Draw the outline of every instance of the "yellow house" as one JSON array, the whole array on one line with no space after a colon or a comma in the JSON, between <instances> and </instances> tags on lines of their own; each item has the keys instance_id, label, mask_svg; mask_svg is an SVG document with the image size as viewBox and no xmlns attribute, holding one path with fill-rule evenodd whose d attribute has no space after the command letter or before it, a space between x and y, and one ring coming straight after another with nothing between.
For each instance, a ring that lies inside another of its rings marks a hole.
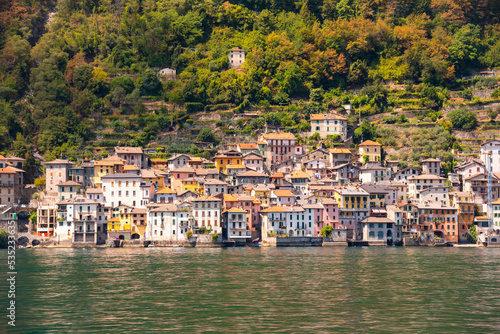
<instances>
[{"instance_id":1,"label":"yellow house","mask_svg":"<svg viewBox=\"0 0 500 334\"><path fill-rule=\"evenodd\" d=\"M200 184L197 178L191 177L193 178L187 178L183 180L182 181L182 189L183 191L187 191L188 190L196 193L203 194L203 188Z\"/></svg>"},{"instance_id":2,"label":"yellow house","mask_svg":"<svg viewBox=\"0 0 500 334\"><path fill-rule=\"evenodd\" d=\"M376 142L369 140L367 140L360 144L359 144L358 148L359 162L364 163L364 156L368 156L368 158L367 162L381 162L381 155L382 145Z\"/></svg>"},{"instance_id":3,"label":"yellow house","mask_svg":"<svg viewBox=\"0 0 500 334\"><path fill-rule=\"evenodd\" d=\"M357 187L349 186L335 189L333 196L339 207L339 220L340 224L348 228L354 228L355 224L360 222L363 219L369 216L370 209L369 196L369 192Z\"/></svg>"},{"instance_id":4,"label":"yellow house","mask_svg":"<svg viewBox=\"0 0 500 334\"><path fill-rule=\"evenodd\" d=\"M141 169L141 174L143 181L147 183L151 183L155 185L157 189L161 189L165 187L165 178L168 174L159 170L151 169L152 170L147 170L143 169L142 171Z\"/></svg>"},{"instance_id":5,"label":"yellow house","mask_svg":"<svg viewBox=\"0 0 500 334\"><path fill-rule=\"evenodd\" d=\"M221 172L226 173L226 169L228 165L242 165L242 154L239 152L235 150L227 150L229 151L224 151L217 154L214 158L215 165L217 169Z\"/></svg>"},{"instance_id":6,"label":"yellow house","mask_svg":"<svg viewBox=\"0 0 500 334\"><path fill-rule=\"evenodd\" d=\"M124 172L124 167L126 163L126 160L120 158L116 155L101 160L94 163L94 182L97 187L101 187L102 182L101 179L104 176L109 174L120 173Z\"/></svg>"}]
</instances>

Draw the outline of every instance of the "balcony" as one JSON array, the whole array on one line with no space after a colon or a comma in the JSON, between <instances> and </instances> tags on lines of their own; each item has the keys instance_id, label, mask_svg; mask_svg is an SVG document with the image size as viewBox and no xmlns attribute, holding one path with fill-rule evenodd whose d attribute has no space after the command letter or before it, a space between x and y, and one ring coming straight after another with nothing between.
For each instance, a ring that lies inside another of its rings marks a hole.
<instances>
[{"instance_id":1,"label":"balcony","mask_svg":"<svg viewBox=\"0 0 500 334\"><path fill-rule=\"evenodd\" d=\"M232 232L229 236L229 238L233 239L242 238L250 238L251 236L251 231L247 230L248 231L242 231L241 234L241 236L239 232Z\"/></svg>"}]
</instances>

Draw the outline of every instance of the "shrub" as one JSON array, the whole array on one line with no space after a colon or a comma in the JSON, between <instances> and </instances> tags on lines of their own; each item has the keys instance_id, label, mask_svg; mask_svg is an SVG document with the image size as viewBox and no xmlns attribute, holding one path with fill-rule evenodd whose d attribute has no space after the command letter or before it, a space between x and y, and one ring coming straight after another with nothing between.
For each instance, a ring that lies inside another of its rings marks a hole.
<instances>
[{"instance_id":1,"label":"shrub","mask_svg":"<svg viewBox=\"0 0 500 334\"><path fill-rule=\"evenodd\" d=\"M186 112L190 113L198 111L200 111L204 110L204 106L202 103L196 102L189 102L185 103Z\"/></svg>"},{"instance_id":2,"label":"shrub","mask_svg":"<svg viewBox=\"0 0 500 334\"><path fill-rule=\"evenodd\" d=\"M333 228L332 227L331 225L328 225L323 228L322 227L321 233L323 236L324 237L331 237Z\"/></svg>"},{"instance_id":3,"label":"shrub","mask_svg":"<svg viewBox=\"0 0 500 334\"><path fill-rule=\"evenodd\" d=\"M186 236L188 239L193 236L193 232L190 230L186 232Z\"/></svg>"},{"instance_id":4,"label":"shrub","mask_svg":"<svg viewBox=\"0 0 500 334\"><path fill-rule=\"evenodd\" d=\"M216 243L218 239L218 234L213 234L212 237L212 243Z\"/></svg>"}]
</instances>

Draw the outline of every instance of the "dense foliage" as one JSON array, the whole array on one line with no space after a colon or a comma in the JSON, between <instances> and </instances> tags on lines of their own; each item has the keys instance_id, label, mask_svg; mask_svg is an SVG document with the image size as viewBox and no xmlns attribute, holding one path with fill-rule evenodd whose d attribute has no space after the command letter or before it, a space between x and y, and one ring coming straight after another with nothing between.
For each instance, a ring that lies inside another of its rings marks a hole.
<instances>
[{"instance_id":1,"label":"dense foliage","mask_svg":"<svg viewBox=\"0 0 500 334\"><path fill-rule=\"evenodd\" d=\"M252 106L287 105L293 97L313 101L299 111L306 115L316 109L337 107L349 102L373 113L383 111L392 103L380 82L403 82L421 84L422 105L437 111L449 97L449 90L457 85L457 79L479 69L500 66L499 2L494 0L307 0L296 2L269 0L241 0L232 2L192 0L15 0L0 2L0 151L10 150L14 154L30 156L33 147L51 156L79 154L89 139L98 139L101 146L117 144L95 131L104 117L120 114L132 115L127 121L112 120L111 127L117 134L136 131L127 144L145 145L162 130L189 123L188 113L201 110L217 110L219 106L237 106L236 112ZM234 47L242 47L248 52L245 64L239 70L228 70L227 51ZM162 109L155 116L147 115L146 99L184 106L187 112ZM268 124L279 123L291 129L306 130L306 124L289 113L286 118L266 120ZM163 67L176 68L177 80L160 81L156 72ZM374 136L368 125L354 134L367 139ZM242 128L247 132L264 126L256 121ZM345 90L365 86L357 96L345 94ZM44 29L49 12L57 5L56 12ZM472 123L469 117L461 127L466 128Z\"/></svg>"}]
</instances>

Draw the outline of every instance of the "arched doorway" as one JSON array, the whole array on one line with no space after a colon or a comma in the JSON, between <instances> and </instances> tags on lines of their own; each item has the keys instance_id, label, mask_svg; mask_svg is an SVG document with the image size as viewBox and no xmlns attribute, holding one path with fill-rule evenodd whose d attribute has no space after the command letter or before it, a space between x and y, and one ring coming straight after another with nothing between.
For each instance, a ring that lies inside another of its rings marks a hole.
<instances>
[{"instance_id":1,"label":"arched doorway","mask_svg":"<svg viewBox=\"0 0 500 334\"><path fill-rule=\"evenodd\" d=\"M120 240L124 240L124 236L122 235L121 235L117 238Z\"/></svg>"},{"instance_id":2,"label":"arched doorway","mask_svg":"<svg viewBox=\"0 0 500 334\"><path fill-rule=\"evenodd\" d=\"M131 239L140 239L140 235L136 233L134 233L133 235L132 233Z\"/></svg>"}]
</instances>

